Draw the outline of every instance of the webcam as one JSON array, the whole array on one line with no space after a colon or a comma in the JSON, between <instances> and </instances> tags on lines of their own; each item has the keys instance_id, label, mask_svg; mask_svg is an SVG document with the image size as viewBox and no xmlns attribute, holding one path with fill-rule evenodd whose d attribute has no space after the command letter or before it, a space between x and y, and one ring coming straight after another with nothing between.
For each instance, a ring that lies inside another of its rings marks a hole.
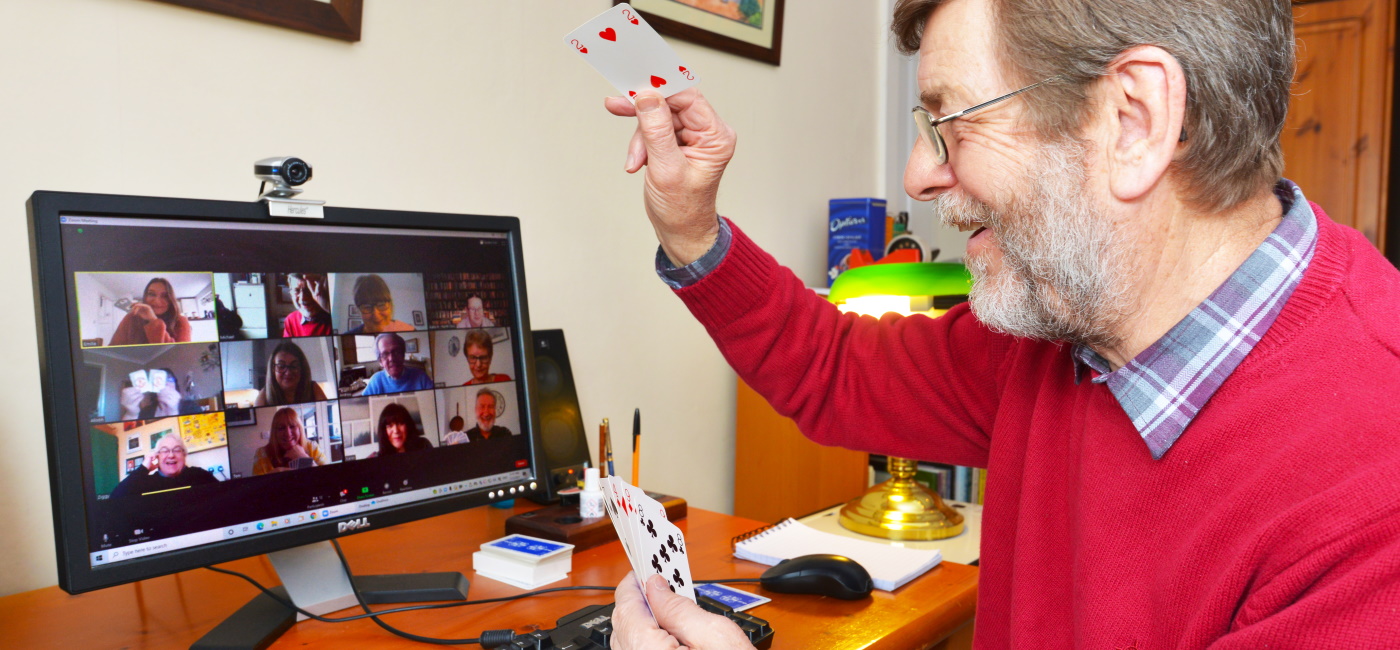
<instances>
[{"instance_id":1,"label":"webcam","mask_svg":"<svg viewBox=\"0 0 1400 650\"><path fill-rule=\"evenodd\" d=\"M292 198L303 191L300 187L312 178L312 167L304 160L296 157L285 156L262 159L254 163L254 176L264 183L260 189L260 200L268 204L270 216L319 218L323 218L321 207L324 201L310 201ZM271 188L267 189L267 183L271 183Z\"/></svg>"}]
</instances>

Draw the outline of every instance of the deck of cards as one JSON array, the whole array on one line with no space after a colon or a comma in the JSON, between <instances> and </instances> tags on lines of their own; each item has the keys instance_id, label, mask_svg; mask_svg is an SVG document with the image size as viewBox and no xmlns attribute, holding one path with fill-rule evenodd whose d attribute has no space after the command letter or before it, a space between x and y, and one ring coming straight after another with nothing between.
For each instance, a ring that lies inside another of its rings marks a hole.
<instances>
[{"instance_id":1,"label":"deck of cards","mask_svg":"<svg viewBox=\"0 0 1400 650\"><path fill-rule=\"evenodd\" d=\"M634 574L645 598L645 582L653 575L663 576L673 592L694 601L697 593L691 576L685 539L678 527L667 519L665 508L642 490L615 475L601 479L605 506L634 570Z\"/></svg>"},{"instance_id":2,"label":"deck of cards","mask_svg":"<svg viewBox=\"0 0 1400 650\"><path fill-rule=\"evenodd\" d=\"M565 36L565 43L602 75L625 96L633 98L641 91L653 89L668 97L699 83L698 76L682 62L677 54L645 20L641 15L627 3L614 6Z\"/></svg>"},{"instance_id":3,"label":"deck of cards","mask_svg":"<svg viewBox=\"0 0 1400 650\"><path fill-rule=\"evenodd\" d=\"M516 534L483 544L479 551L473 554L473 568L478 574L528 590L566 578L571 570L574 545Z\"/></svg>"}]
</instances>

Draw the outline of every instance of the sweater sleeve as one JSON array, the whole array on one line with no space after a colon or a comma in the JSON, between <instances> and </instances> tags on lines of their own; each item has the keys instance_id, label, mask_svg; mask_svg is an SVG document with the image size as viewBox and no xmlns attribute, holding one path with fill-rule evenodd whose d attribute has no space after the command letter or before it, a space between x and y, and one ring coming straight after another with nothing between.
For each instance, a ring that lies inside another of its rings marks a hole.
<instances>
[{"instance_id":1,"label":"sweater sleeve","mask_svg":"<svg viewBox=\"0 0 1400 650\"><path fill-rule=\"evenodd\" d=\"M699 282L675 292L708 331L734 370L780 413L794 419L804 434L818 443L892 455L964 465L985 466L998 396L997 370L1008 353L1013 339L990 332L962 305L939 318L886 316L880 319L839 313L835 306L813 292L731 223L733 243L723 262Z\"/></svg>"}]
</instances>

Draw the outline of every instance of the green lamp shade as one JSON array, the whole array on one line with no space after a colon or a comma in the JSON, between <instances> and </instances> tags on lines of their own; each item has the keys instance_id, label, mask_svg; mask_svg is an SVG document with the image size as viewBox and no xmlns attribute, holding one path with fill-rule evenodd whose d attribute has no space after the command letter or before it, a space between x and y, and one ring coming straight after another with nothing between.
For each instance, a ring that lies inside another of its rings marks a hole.
<instances>
[{"instance_id":1,"label":"green lamp shade","mask_svg":"<svg viewBox=\"0 0 1400 650\"><path fill-rule=\"evenodd\" d=\"M867 265L846 271L837 277L829 291L829 301L839 304L853 298L874 295L916 296L951 296L968 294L972 285L972 278L965 266L959 263L937 263L913 262Z\"/></svg>"}]
</instances>

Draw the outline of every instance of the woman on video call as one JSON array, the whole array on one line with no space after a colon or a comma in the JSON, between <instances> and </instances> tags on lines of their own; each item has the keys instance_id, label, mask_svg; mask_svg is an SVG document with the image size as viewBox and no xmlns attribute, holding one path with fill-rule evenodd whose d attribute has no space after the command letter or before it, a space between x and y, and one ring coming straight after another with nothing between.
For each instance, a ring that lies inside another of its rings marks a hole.
<instances>
[{"instance_id":1,"label":"woman on video call","mask_svg":"<svg viewBox=\"0 0 1400 650\"><path fill-rule=\"evenodd\" d=\"M355 304L363 319L362 324L348 330L346 334L376 334L386 332L406 332L415 329L410 324L394 319L394 306L391 292L385 280L377 274L366 274L358 277L353 286L352 296Z\"/></svg>"},{"instance_id":2,"label":"woman on video call","mask_svg":"<svg viewBox=\"0 0 1400 650\"><path fill-rule=\"evenodd\" d=\"M381 457L405 452L432 448L432 444L427 440L413 419L407 408L400 404L392 403L386 406L380 414L377 427L379 450L370 457Z\"/></svg>"},{"instance_id":3,"label":"woman on video call","mask_svg":"<svg viewBox=\"0 0 1400 650\"><path fill-rule=\"evenodd\" d=\"M294 342L286 341L276 346L269 357L267 366L265 384L254 400L254 406L267 406L293 404L327 400L324 390L311 378L311 367L303 350Z\"/></svg>"},{"instance_id":4,"label":"woman on video call","mask_svg":"<svg viewBox=\"0 0 1400 650\"><path fill-rule=\"evenodd\" d=\"M189 342L191 338L191 328L187 319L179 313L173 287L167 279L156 277L147 284L140 302L133 304L114 332L109 345L127 345Z\"/></svg>"},{"instance_id":5,"label":"woman on video call","mask_svg":"<svg viewBox=\"0 0 1400 650\"><path fill-rule=\"evenodd\" d=\"M256 450L254 459L253 476L305 468L324 464L325 460L321 450L307 439L298 413L293 408L281 408L273 415L268 443Z\"/></svg>"}]
</instances>

